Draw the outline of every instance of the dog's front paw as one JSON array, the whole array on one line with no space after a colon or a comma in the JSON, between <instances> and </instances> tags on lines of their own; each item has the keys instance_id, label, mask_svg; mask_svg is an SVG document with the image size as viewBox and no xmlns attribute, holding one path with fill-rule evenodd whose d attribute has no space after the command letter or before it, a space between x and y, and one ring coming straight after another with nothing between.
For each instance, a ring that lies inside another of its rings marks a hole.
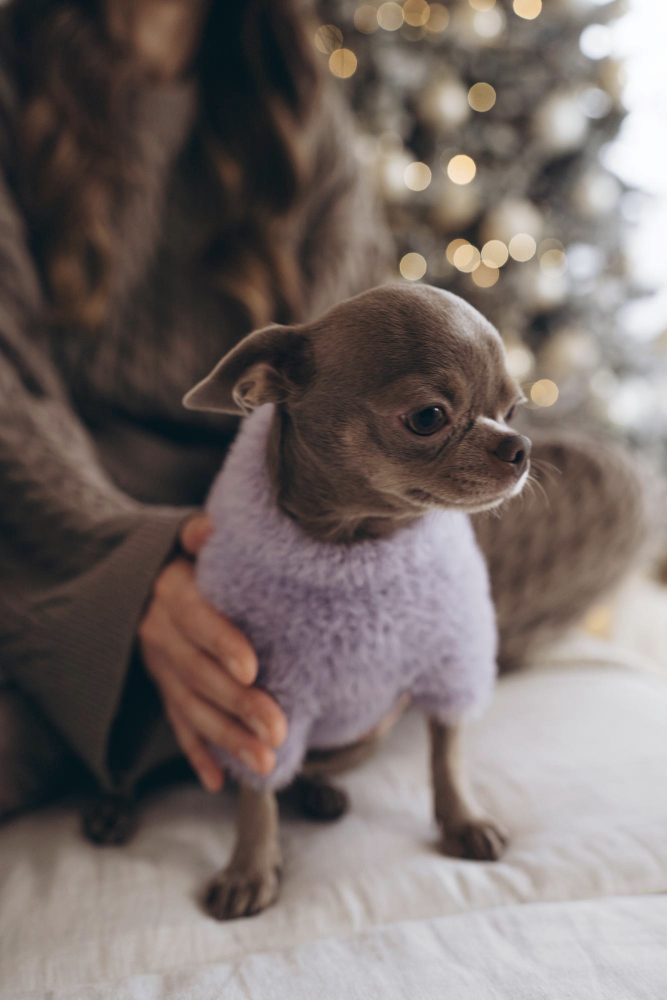
<instances>
[{"instance_id":1,"label":"dog's front paw","mask_svg":"<svg viewBox=\"0 0 667 1000\"><path fill-rule=\"evenodd\" d=\"M213 879L206 894L205 907L208 913L217 920L226 920L255 915L267 908L277 899L280 879L280 868L274 865L268 865L264 868L244 869L231 867L223 871Z\"/></svg>"},{"instance_id":2,"label":"dog's front paw","mask_svg":"<svg viewBox=\"0 0 667 1000\"><path fill-rule=\"evenodd\" d=\"M442 830L440 848L443 853L452 856L471 860L490 861L496 860L503 854L508 842L508 835L497 822L487 817L475 817L466 819L455 825L445 825Z\"/></svg>"}]
</instances>

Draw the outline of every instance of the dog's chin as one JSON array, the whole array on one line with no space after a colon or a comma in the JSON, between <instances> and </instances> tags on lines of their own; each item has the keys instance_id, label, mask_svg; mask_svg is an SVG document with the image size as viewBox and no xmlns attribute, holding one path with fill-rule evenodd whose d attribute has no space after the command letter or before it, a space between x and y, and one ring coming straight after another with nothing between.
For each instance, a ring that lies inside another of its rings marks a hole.
<instances>
[{"instance_id":1,"label":"dog's chin","mask_svg":"<svg viewBox=\"0 0 667 1000\"><path fill-rule=\"evenodd\" d=\"M519 495L522 491L526 483L530 473L530 463L518 480L510 487L494 498L484 502L471 501L470 505L464 504L466 513L472 514L492 510L499 507L508 500Z\"/></svg>"},{"instance_id":2,"label":"dog's chin","mask_svg":"<svg viewBox=\"0 0 667 1000\"><path fill-rule=\"evenodd\" d=\"M445 500L423 490L415 489L410 491L410 497L425 509L445 509L462 511L468 514L474 514L495 509L508 500L518 495L523 489L530 473L530 464L521 476L521 477L509 487L493 497L486 499L472 497L468 500Z\"/></svg>"}]
</instances>

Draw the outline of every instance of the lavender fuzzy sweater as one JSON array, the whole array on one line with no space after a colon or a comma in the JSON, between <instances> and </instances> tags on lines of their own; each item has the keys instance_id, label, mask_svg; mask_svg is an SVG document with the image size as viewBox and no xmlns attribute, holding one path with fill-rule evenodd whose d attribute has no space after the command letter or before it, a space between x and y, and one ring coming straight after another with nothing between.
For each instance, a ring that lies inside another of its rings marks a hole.
<instances>
[{"instance_id":1,"label":"lavender fuzzy sweater","mask_svg":"<svg viewBox=\"0 0 667 1000\"><path fill-rule=\"evenodd\" d=\"M211 490L207 505L215 526L198 559L197 580L203 595L237 624L251 639L259 659L258 684L276 699L288 717L288 737L278 751L275 771L262 779L220 749L215 754L233 775L256 787L283 788L297 773L308 749L337 747L355 741L370 731L406 691L430 715L451 723L483 706L490 698L495 676L496 635L486 569L466 515L456 512L432 512L386 539L346 545L313 541L276 504L266 468L266 441L274 407L266 405L245 420L223 468Z\"/></svg>"}]
</instances>

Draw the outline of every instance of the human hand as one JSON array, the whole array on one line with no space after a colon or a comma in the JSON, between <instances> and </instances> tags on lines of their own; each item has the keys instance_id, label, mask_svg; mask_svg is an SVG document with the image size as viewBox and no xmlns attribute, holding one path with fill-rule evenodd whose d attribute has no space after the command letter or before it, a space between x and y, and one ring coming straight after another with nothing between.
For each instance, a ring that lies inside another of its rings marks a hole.
<instances>
[{"instance_id":1,"label":"human hand","mask_svg":"<svg viewBox=\"0 0 667 1000\"><path fill-rule=\"evenodd\" d=\"M260 689L251 687L257 675L257 659L250 643L241 631L203 599L195 584L193 564L189 558L177 556L162 571L155 582L152 599L137 631L145 668L157 687L180 747L207 790L218 791L223 785L223 771L211 754L208 743L222 747L258 773L266 776L275 766L275 749L286 739L287 723L284 714L272 698ZM180 542L186 554L196 556L211 529L210 518L202 514L190 518L181 529Z\"/></svg>"}]
</instances>

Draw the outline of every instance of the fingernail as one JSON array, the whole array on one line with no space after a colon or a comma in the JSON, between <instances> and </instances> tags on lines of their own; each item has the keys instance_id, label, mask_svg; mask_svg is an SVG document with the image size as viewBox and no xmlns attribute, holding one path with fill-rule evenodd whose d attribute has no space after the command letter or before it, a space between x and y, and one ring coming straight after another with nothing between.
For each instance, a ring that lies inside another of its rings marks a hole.
<instances>
[{"instance_id":1,"label":"fingernail","mask_svg":"<svg viewBox=\"0 0 667 1000\"><path fill-rule=\"evenodd\" d=\"M257 772L259 768L259 764L253 753L246 749L240 749L237 754L238 759L253 771Z\"/></svg>"},{"instance_id":2,"label":"fingernail","mask_svg":"<svg viewBox=\"0 0 667 1000\"><path fill-rule=\"evenodd\" d=\"M238 681L244 684L248 682L248 676L247 672L237 660L233 659L229 659L227 664L229 670Z\"/></svg>"},{"instance_id":3,"label":"fingernail","mask_svg":"<svg viewBox=\"0 0 667 1000\"><path fill-rule=\"evenodd\" d=\"M248 717L246 721L249 728L257 735L259 739L268 744L271 744L271 737L268 728L259 717L253 715Z\"/></svg>"},{"instance_id":4,"label":"fingernail","mask_svg":"<svg viewBox=\"0 0 667 1000\"><path fill-rule=\"evenodd\" d=\"M221 786L218 775L216 775L202 774L202 780L206 791L213 793L218 792Z\"/></svg>"}]
</instances>

